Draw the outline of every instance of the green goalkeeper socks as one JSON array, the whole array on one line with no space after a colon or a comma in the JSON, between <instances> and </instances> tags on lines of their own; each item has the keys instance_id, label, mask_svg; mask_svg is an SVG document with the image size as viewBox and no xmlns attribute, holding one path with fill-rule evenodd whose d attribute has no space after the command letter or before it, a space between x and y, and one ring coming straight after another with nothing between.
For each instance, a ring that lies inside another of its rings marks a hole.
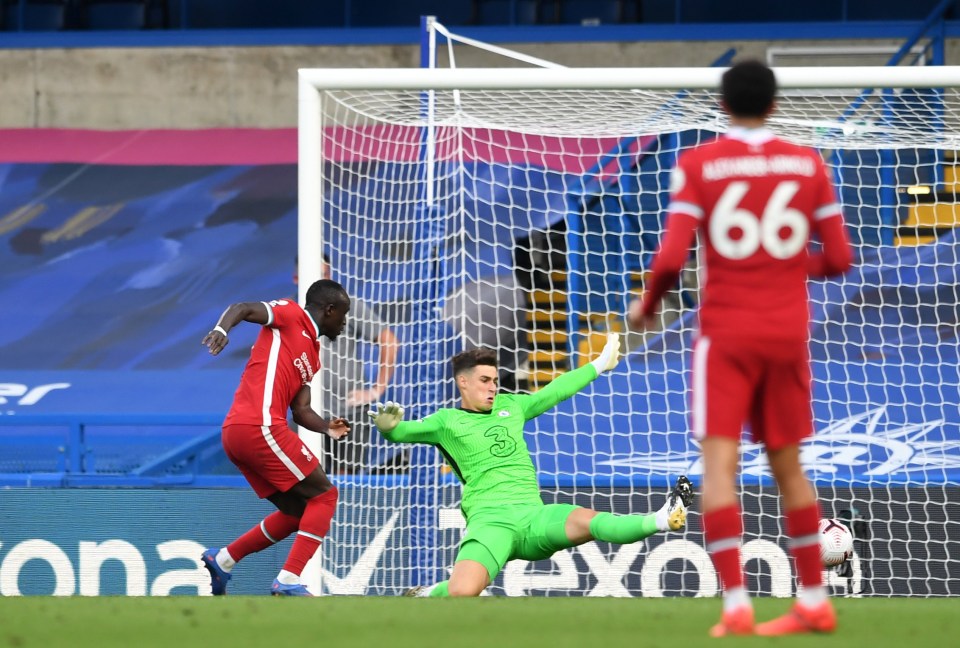
<instances>
[{"instance_id":1,"label":"green goalkeeper socks","mask_svg":"<svg viewBox=\"0 0 960 648\"><path fill-rule=\"evenodd\" d=\"M428 597L449 597L448 589L448 585L449 581L442 581L433 587L429 593Z\"/></svg>"},{"instance_id":2,"label":"green goalkeeper socks","mask_svg":"<svg viewBox=\"0 0 960 648\"><path fill-rule=\"evenodd\" d=\"M655 515L616 515L600 511L591 521L589 527L591 534L595 539L616 544L627 544L637 542L658 532Z\"/></svg>"}]
</instances>

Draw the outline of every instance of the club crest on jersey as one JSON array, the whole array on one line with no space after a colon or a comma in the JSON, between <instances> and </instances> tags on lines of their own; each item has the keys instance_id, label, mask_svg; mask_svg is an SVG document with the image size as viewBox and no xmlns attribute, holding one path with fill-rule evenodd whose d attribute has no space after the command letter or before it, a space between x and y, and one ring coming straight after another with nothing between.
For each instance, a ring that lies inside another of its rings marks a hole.
<instances>
[{"instance_id":1,"label":"club crest on jersey","mask_svg":"<svg viewBox=\"0 0 960 648\"><path fill-rule=\"evenodd\" d=\"M313 456L305 446L302 446L301 449L302 454L306 457L308 461L312 461L313 460Z\"/></svg>"},{"instance_id":2,"label":"club crest on jersey","mask_svg":"<svg viewBox=\"0 0 960 648\"><path fill-rule=\"evenodd\" d=\"M502 417L506 417L510 416L510 412L507 410L500 410L502 411L498 412L498 416Z\"/></svg>"}]
</instances>

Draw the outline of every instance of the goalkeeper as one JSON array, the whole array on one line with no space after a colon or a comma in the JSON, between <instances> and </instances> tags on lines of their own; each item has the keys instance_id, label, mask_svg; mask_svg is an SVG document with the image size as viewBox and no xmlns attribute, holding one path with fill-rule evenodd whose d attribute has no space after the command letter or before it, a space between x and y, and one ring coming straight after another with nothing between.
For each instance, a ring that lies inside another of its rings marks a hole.
<instances>
[{"instance_id":1,"label":"goalkeeper","mask_svg":"<svg viewBox=\"0 0 960 648\"><path fill-rule=\"evenodd\" d=\"M461 508L467 524L450 578L428 590L418 586L406 594L437 597L478 596L490 584L509 560L521 559L533 561L548 558L555 552L596 540L620 544L634 543L658 532L683 528L694 493L687 477L680 477L661 510L649 515L616 515L567 504L544 505L541 499L536 472L523 435L524 424L578 392L604 372L616 366L619 358L620 336L611 333L600 357L578 369L568 372L537 393L529 395L498 394L497 352L484 348L462 352L452 358L454 377L462 399L461 407L441 409L420 421L402 422L403 409L395 403L379 404L369 413L380 432L390 441L404 443L425 443L437 446L462 484Z\"/></svg>"}]
</instances>

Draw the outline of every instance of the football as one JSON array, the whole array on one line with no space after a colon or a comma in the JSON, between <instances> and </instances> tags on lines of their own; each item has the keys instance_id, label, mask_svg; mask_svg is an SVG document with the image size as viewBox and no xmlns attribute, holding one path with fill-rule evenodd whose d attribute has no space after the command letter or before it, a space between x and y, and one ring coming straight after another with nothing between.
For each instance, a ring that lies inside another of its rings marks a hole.
<instances>
[{"instance_id":1,"label":"football","mask_svg":"<svg viewBox=\"0 0 960 648\"><path fill-rule=\"evenodd\" d=\"M827 567L836 567L852 557L853 553L853 536L847 526L837 519L821 519L819 523L819 535L820 553L823 565Z\"/></svg>"}]
</instances>

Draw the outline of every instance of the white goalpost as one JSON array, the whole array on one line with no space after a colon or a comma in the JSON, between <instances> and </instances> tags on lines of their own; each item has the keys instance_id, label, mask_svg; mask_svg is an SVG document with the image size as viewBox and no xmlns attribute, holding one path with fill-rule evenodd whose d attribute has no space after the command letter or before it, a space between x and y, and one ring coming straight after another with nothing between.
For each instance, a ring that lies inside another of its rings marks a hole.
<instances>
[{"instance_id":1,"label":"white goalpost","mask_svg":"<svg viewBox=\"0 0 960 648\"><path fill-rule=\"evenodd\" d=\"M397 372L384 398L402 402L413 419L456 404L447 358L464 347L482 344L497 348L507 389L533 391L594 356L608 331L624 332L629 352L617 371L528 425L528 444L538 469L545 501L572 502L621 513L654 511L677 475L686 473L699 485L698 450L688 432L686 367L698 296L697 260L666 301L659 332L643 335L624 331L627 302L640 293L663 226L670 170L680 152L726 131L716 98L722 68L554 68L542 69L300 69L299 74L299 263L301 292L319 275L324 252L350 296L372 306L401 338ZM855 532L857 554L849 573L829 575L836 594L882 596L960 596L960 258L955 229L960 219L960 67L776 68L781 95L770 126L780 137L819 149L834 175L858 261L839 281L811 282L815 436L804 444L803 460L817 488L824 516L844 518ZM331 594L390 594L444 578L460 540L459 487L433 447L409 448L402 473L334 479L343 494L329 539L323 546L317 590ZM494 593L512 595L710 596L719 592L695 512L686 530L622 548L592 542L539 564L512 563L491 587ZM757 593L785 596L795 591L774 487L760 449L745 442L742 474L748 585ZM396 456L398 448L374 438L367 458L372 466Z\"/></svg>"}]
</instances>

